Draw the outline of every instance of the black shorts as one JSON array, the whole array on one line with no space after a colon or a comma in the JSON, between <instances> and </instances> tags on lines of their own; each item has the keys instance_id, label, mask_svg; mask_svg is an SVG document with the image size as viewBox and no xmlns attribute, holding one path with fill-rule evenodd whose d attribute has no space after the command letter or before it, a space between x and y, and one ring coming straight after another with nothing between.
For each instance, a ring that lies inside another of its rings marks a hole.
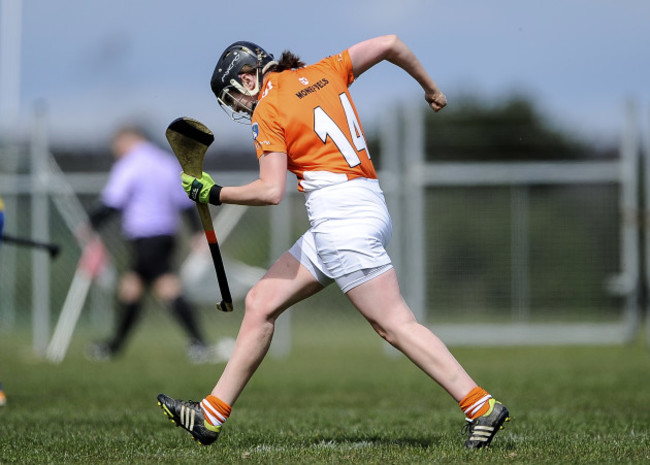
<instances>
[{"instance_id":1,"label":"black shorts","mask_svg":"<svg viewBox=\"0 0 650 465\"><path fill-rule=\"evenodd\" d=\"M145 283L150 283L159 277L172 271L172 260L176 244L174 236L164 235L151 237L134 239L131 243L134 258L132 266L133 271L140 276Z\"/></svg>"}]
</instances>

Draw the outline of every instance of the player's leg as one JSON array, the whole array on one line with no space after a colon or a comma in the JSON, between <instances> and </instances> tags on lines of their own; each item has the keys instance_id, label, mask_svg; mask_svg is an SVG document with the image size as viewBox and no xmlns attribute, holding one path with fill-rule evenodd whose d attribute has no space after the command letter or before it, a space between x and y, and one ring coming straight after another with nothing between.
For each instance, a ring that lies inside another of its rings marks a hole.
<instances>
[{"instance_id":1,"label":"player's leg","mask_svg":"<svg viewBox=\"0 0 650 465\"><path fill-rule=\"evenodd\" d=\"M189 432L203 445L211 444L217 439L223 422L228 418L231 408L262 361L270 346L277 317L289 307L321 290L324 286L289 252L285 252L271 267L249 292L246 298L244 314L232 354L220 378L210 394L200 403L190 402L173 399L161 393L158 397L159 404L166 415Z\"/></svg>"},{"instance_id":2,"label":"player's leg","mask_svg":"<svg viewBox=\"0 0 650 465\"><path fill-rule=\"evenodd\" d=\"M266 354L270 345L274 330L276 318L286 309L323 289L323 287L306 268L299 263L290 253L285 252L247 294L245 305L245 312L231 357L221 377L211 393L231 405L235 402Z\"/></svg>"},{"instance_id":3,"label":"player's leg","mask_svg":"<svg viewBox=\"0 0 650 465\"><path fill-rule=\"evenodd\" d=\"M420 368L443 387L456 401L460 401L476 384L440 339L427 328L419 323L401 295L395 270L391 269L347 292L347 296L354 305L369 322L377 332L392 345L402 352Z\"/></svg>"},{"instance_id":4,"label":"player's leg","mask_svg":"<svg viewBox=\"0 0 650 465\"><path fill-rule=\"evenodd\" d=\"M346 293L349 299L380 335L392 345L402 352L421 369L440 385L458 402L468 421L469 436L465 444L467 448L473 449L488 446L496 433L509 418L509 412L503 405L497 402L473 380L440 339L431 331L419 323L401 295L395 270L391 269L352 289Z\"/></svg>"}]
</instances>

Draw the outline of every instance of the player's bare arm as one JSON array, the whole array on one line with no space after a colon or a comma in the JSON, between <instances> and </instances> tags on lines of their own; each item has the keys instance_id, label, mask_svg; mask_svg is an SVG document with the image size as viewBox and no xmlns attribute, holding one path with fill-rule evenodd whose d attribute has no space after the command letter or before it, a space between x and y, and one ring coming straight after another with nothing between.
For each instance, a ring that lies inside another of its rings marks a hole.
<instances>
[{"instance_id":1,"label":"player's bare arm","mask_svg":"<svg viewBox=\"0 0 650 465\"><path fill-rule=\"evenodd\" d=\"M356 78L375 65L384 60L394 64L409 73L421 86L425 93L425 100L434 111L438 111L445 107L447 103L446 97L426 71L416 56L404 42L397 35L385 35L363 41L350 47L349 51L353 66L353 73Z\"/></svg>"},{"instance_id":2,"label":"player's bare arm","mask_svg":"<svg viewBox=\"0 0 650 465\"><path fill-rule=\"evenodd\" d=\"M248 184L240 186L226 186L222 188L220 198L222 203L257 206L270 205L276 205L280 203L284 196L286 189L287 165L287 158L286 154L278 152L268 152L259 158L260 173L258 179Z\"/></svg>"}]
</instances>

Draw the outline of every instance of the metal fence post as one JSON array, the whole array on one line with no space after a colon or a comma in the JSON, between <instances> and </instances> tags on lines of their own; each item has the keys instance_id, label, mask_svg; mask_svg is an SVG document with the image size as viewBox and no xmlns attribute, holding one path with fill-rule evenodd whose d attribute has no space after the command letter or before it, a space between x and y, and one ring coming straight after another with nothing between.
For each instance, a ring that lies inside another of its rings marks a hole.
<instances>
[{"instance_id":1,"label":"metal fence post","mask_svg":"<svg viewBox=\"0 0 650 465\"><path fill-rule=\"evenodd\" d=\"M388 248L393 265L400 276L403 263L403 231L404 217L402 207L404 178L402 173L403 169L403 155L400 150L399 110L393 107L390 111L385 112L381 115L379 141L381 153L381 171L378 175L384 192L386 196L386 201L391 217L394 226L391 241Z\"/></svg>"},{"instance_id":2,"label":"metal fence post","mask_svg":"<svg viewBox=\"0 0 650 465\"><path fill-rule=\"evenodd\" d=\"M639 136L637 126L636 109L634 103L630 102L625 106L625 125L621 145L621 209L621 271L626 283L625 307L626 339L629 342L633 340L637 332L639 320L639 280L640 276L639 231L639 202L638 198L639 190Z\"/></svg>"},{"instance_id":3,"label":"metal fence post","mask_svg":"<svg viewBox=\"0 0 650 465\"><path fill-rule=\"evenodd\" d=\"M37 108L31 142L31 158L32 236L33 240L49 241L48 162L48 151L46 133L46 117L44 108ZM38 354L44 354L46 350L50 331L50 268L49 257L41 251L35 249L32 253L32 307L33 349Z\"/></svg>"},{"instance_id":4,"label":"metal fence post","mask_svg":"<svg viewBox=\"0 0 650 465\"><path fill-rule=\"evenodd\" d=\"M650 123L646 123L643 156L643 175L644 211L642 224L644 233L645 259L645 333L646 345L650 348L650 298L647 297L650 290ZM647 115L650 117L650 110Z\"/></svg>"},{"instance_id":5,"label":"metal fence post","mask_svg":"<svg viewBox=\"0 0 650 465\"><path fill-rule=\"evenodd\" d=\"M426 272L425 261L426 254L424 210L424 201L426 185L423 175L425 159L424 113L416 107L405 107L405 126L403 144L405 167L402 180L405 189L404 208L406 221L397 227L408 225L408 237L405 237L405 267L407 268L404 281L405 296L413 312L418 320L423 323L426 321L425 296L426 281L425 276Z\"/></svg>"},{"instance_id":6,"label":"metal fence post","mask_svg":"<svg viewBox=\"0 0 650 465\"><path fill-rule=\"evenodd\" d=\"M291 214L293 195L289 189L295 189L296 188L287 181L287 195L283 202L276 206L271 207L270 220L271 233L270 260L274 261L291 246L291 227L292 223L291 218ZM276 321L274 335L270 349L271 355L276 358L284 357L290 354L292 343L292 330L291 319L292 309L288 308Z\"/></svg>"}]
</instances>

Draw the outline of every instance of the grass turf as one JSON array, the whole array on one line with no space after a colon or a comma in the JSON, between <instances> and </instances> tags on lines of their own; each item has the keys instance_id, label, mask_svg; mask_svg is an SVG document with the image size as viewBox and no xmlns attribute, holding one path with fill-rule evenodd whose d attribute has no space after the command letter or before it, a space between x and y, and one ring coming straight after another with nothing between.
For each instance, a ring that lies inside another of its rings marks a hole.
<instances>
[{"instance_id":1,"label":"grass turf","mask_svg":"<svg viewBox=\"0 0 650 465\"><path fill-rule=\"evenodd\" d=\"M0 375L9 403L0 409L0 463L239 463L272 464L348 463L371 464L479 463L648 463L650 459L650 351L642 345L615 347L455 348L451 349L476 380L508 405L514 420L496 438L489 451L464 451L463 418L454 400L401 356L389 356L368 326L352 324L295 331L291 356L283 359L267 358L237 403L220 439L207 448L191 441L189 435L166 420L155 401L159 392L186 399L200 400L213 386L224 365L192 366L185 359L183 340L176 329L160 322L153 321L139 327L124 356L108 364L85 361L82 348L94 336L90 330L76 332L67 358L58 366L33 356L30 334L25 330L0 334Z\"/></svg>"}]
</instances>

